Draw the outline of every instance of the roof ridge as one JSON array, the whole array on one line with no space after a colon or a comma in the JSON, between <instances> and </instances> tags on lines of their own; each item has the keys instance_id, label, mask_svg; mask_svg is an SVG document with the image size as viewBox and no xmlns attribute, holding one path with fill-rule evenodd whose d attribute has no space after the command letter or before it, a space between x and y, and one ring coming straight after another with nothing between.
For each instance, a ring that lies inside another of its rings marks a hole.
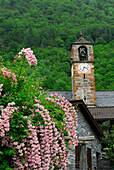
<instances>
[{"instance_id":1,"label":"roof ridge","mask_svg":"<svg viewBox=\"0 0 114 170\"><path fill-rule=\"evenodd\" d=\"M100 108L114 108L114 106L97 106L93 107L88 107L89 109L93 108L91 109Z\"/></svg>"}]
</instances>

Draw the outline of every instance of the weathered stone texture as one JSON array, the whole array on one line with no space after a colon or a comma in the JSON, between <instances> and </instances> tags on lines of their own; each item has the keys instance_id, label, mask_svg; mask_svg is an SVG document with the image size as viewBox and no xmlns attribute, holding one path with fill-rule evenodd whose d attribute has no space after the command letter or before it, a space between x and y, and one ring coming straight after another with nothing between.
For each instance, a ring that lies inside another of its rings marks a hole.
<instances>
[{"instance_id":1,"label":"weathered stone texture","mask_svg":"<svg viewBox=\"0 0 114 170\"><path fill-rule=\"evenodd\" d=\"M98 170L114 170L114 169L111 165L110 160L108 159L103 158L103 159L98 162Z\"/></svg>"},{"instance_id":2,"label":"weathered stone texture","mask_svg":"<svg viewBox=\"0 0 114 170\"><path fill-rule=\"evenodd\" d=\"M86 161L87 161L87 148L91 148L92 154L92 170L96 169L99 170L97 166L98 164L97 152L99 155L99 161L101 157L101 144L100 140L93 131L89 124L88 123L85 118L81 113L79 110L77 114L78 118L78 125L76 130L78 138L79 137L90 136L94 136L95 138L95 140L93 141L88 141L88 144L83 145L82 143L82 145L80 144L82 147L83 156L85 160ZM75 165L75 150L72 150L69 158L69 164L67 170L76 170ZM88 162L83 162L86 163L85 169L84 168L82 169L82 166L84 166L80 164L80 168L78 168L78 170L86 170L88 169L87 164L87 163ZM82 163L81 159L80 162L81 163ZM73 147L72 149L74 149Z\"/></svg>"},{"instance_id":3,"label":"weathered stone texture","mask_svg":"<svg viewBox=\"0 0 114 170\"><path fill-rule=\"evenodd\" d=\"M72 89L73 99L80 99L84 100L85 104L90 105L95 105L96 103L95 90L95 86L94 69L94 63L92 63L90 62L93 61L94 61L93 46L94 45L87 45L87 44L85 45L87 49L88 57L88 63L89 61L91 64L91 73L81 74L78 73L78 64L77 62L81 61L80 60L79 58L79 54L78 50L81 45L77 44L73 44L72 47L72 55L73 61L76 61L76 62L77 63L72 63L72 69L73 67L72 74L72 80L73 86L72 84L73 88ZM79 90L81 89L82 89L80 93ZM75 88L76 87L78 88ZM94 95L91 95L92 94Z\"/></svg>"}]
</instances>

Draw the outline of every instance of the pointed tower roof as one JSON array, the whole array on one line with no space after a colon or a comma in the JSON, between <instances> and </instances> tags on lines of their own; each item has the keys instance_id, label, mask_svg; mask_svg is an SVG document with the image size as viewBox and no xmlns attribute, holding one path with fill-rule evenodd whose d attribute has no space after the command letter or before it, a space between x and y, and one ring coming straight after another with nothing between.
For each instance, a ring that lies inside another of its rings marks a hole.
<instances>
[{"instance_id":1,"label":"pointed tower roof","mask_svg":"<svg viewBox=\"0 0 114 170\"><path fill-rule=\"evenodd\" d=\"M93 46L93 43L88 41L83 37L82 32L80 32L80 37L76 42L72 42L72 46L74 44L92 44Z\"/></svg>"}]
</instances>

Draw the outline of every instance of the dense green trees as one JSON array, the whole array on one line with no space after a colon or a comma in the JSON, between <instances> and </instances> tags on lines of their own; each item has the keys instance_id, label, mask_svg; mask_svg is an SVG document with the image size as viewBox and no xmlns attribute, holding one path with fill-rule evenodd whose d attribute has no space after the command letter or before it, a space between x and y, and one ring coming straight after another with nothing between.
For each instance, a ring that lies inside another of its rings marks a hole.
<instances>
[{"instance_id":1,"label":"dense green trees","mask_svg":"<svg viewBox=\"0 0 114 170\"><path fill-rule=\"evenodd\" d=\"M95 53L95 69L96 85L96 89L99 90L106 90L111 89L109 90L114 90L114 56L113 58L114 54L113 46L114 44L114 39L113 41L106 45L102 45L100 44L96 45L94 49Z\"/></svg>"},{"instance_id":2,"label":"dense green trees","mask_svg":"<svg viewBox=\"0 0 114 170\"><path fill-rule=\"evenodd\" d=\"M104 148L105 152L103 155L105 157L111 160L110 161L110 162L113 168L114 168L114 151L113 153L114 147L114 125L112 124L111 126L110 121L105 121L102 125L102 129L105 135L105 136L102 140L102 141L105 145L106 148Z\"/></svg>"},{"instance_id":3,"label":"dense green trees","mask_svg":"<svg viewBox=\"0 0 114 170\"><path fill-rule=\"evenodd\" d=\"M39 63L38 71L40 71L40 76L45 76L45 78L43 86L47 88L58 90L71 90L70 65L70 48L71 42L76 41L79 37L80 29L82 32L86 39L96 44L94 49L95 53L96 81L96 90L112 90L114 85L112 84L114 75L113 74L112 66L113 62L113 52L112 48L113 44L113 27L113 0L103 0L99 1L95 0L76 0L62 0L64 1L56 0L0 0L0 24L1 22L0 31L0 55L3 56L7 60L13 60L13 55L22 49L22 47L31 47L34 51ZM104 67L108 68L103 71L103 70ZM102 61L105 64L101 64Z\"/></svg>"}]
</instances>

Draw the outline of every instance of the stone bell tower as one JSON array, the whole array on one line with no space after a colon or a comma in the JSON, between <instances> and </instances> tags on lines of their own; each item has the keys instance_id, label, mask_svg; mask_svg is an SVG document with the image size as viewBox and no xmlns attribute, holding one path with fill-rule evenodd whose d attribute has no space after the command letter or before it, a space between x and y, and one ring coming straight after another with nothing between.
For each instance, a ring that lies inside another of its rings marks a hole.
<instances>
[{"instance_id":1,"label":"stone bell tower","mask_svg":"<svg viewBox=\"0 0 114 170\"><path fill-rule=\"evenodd\" d=\"M72 99L76 99L77 100L82 99L88 107L89 106L95 106L96 104L95 89L95 85L94 68L94 60L93 47L93 43L90 42L85 39L82 35L82 33L80 33L80 37L77 41L72 43L71 46L71 62L72 66L71 70L72 76Z\"/></svg>"}]
</instances>

